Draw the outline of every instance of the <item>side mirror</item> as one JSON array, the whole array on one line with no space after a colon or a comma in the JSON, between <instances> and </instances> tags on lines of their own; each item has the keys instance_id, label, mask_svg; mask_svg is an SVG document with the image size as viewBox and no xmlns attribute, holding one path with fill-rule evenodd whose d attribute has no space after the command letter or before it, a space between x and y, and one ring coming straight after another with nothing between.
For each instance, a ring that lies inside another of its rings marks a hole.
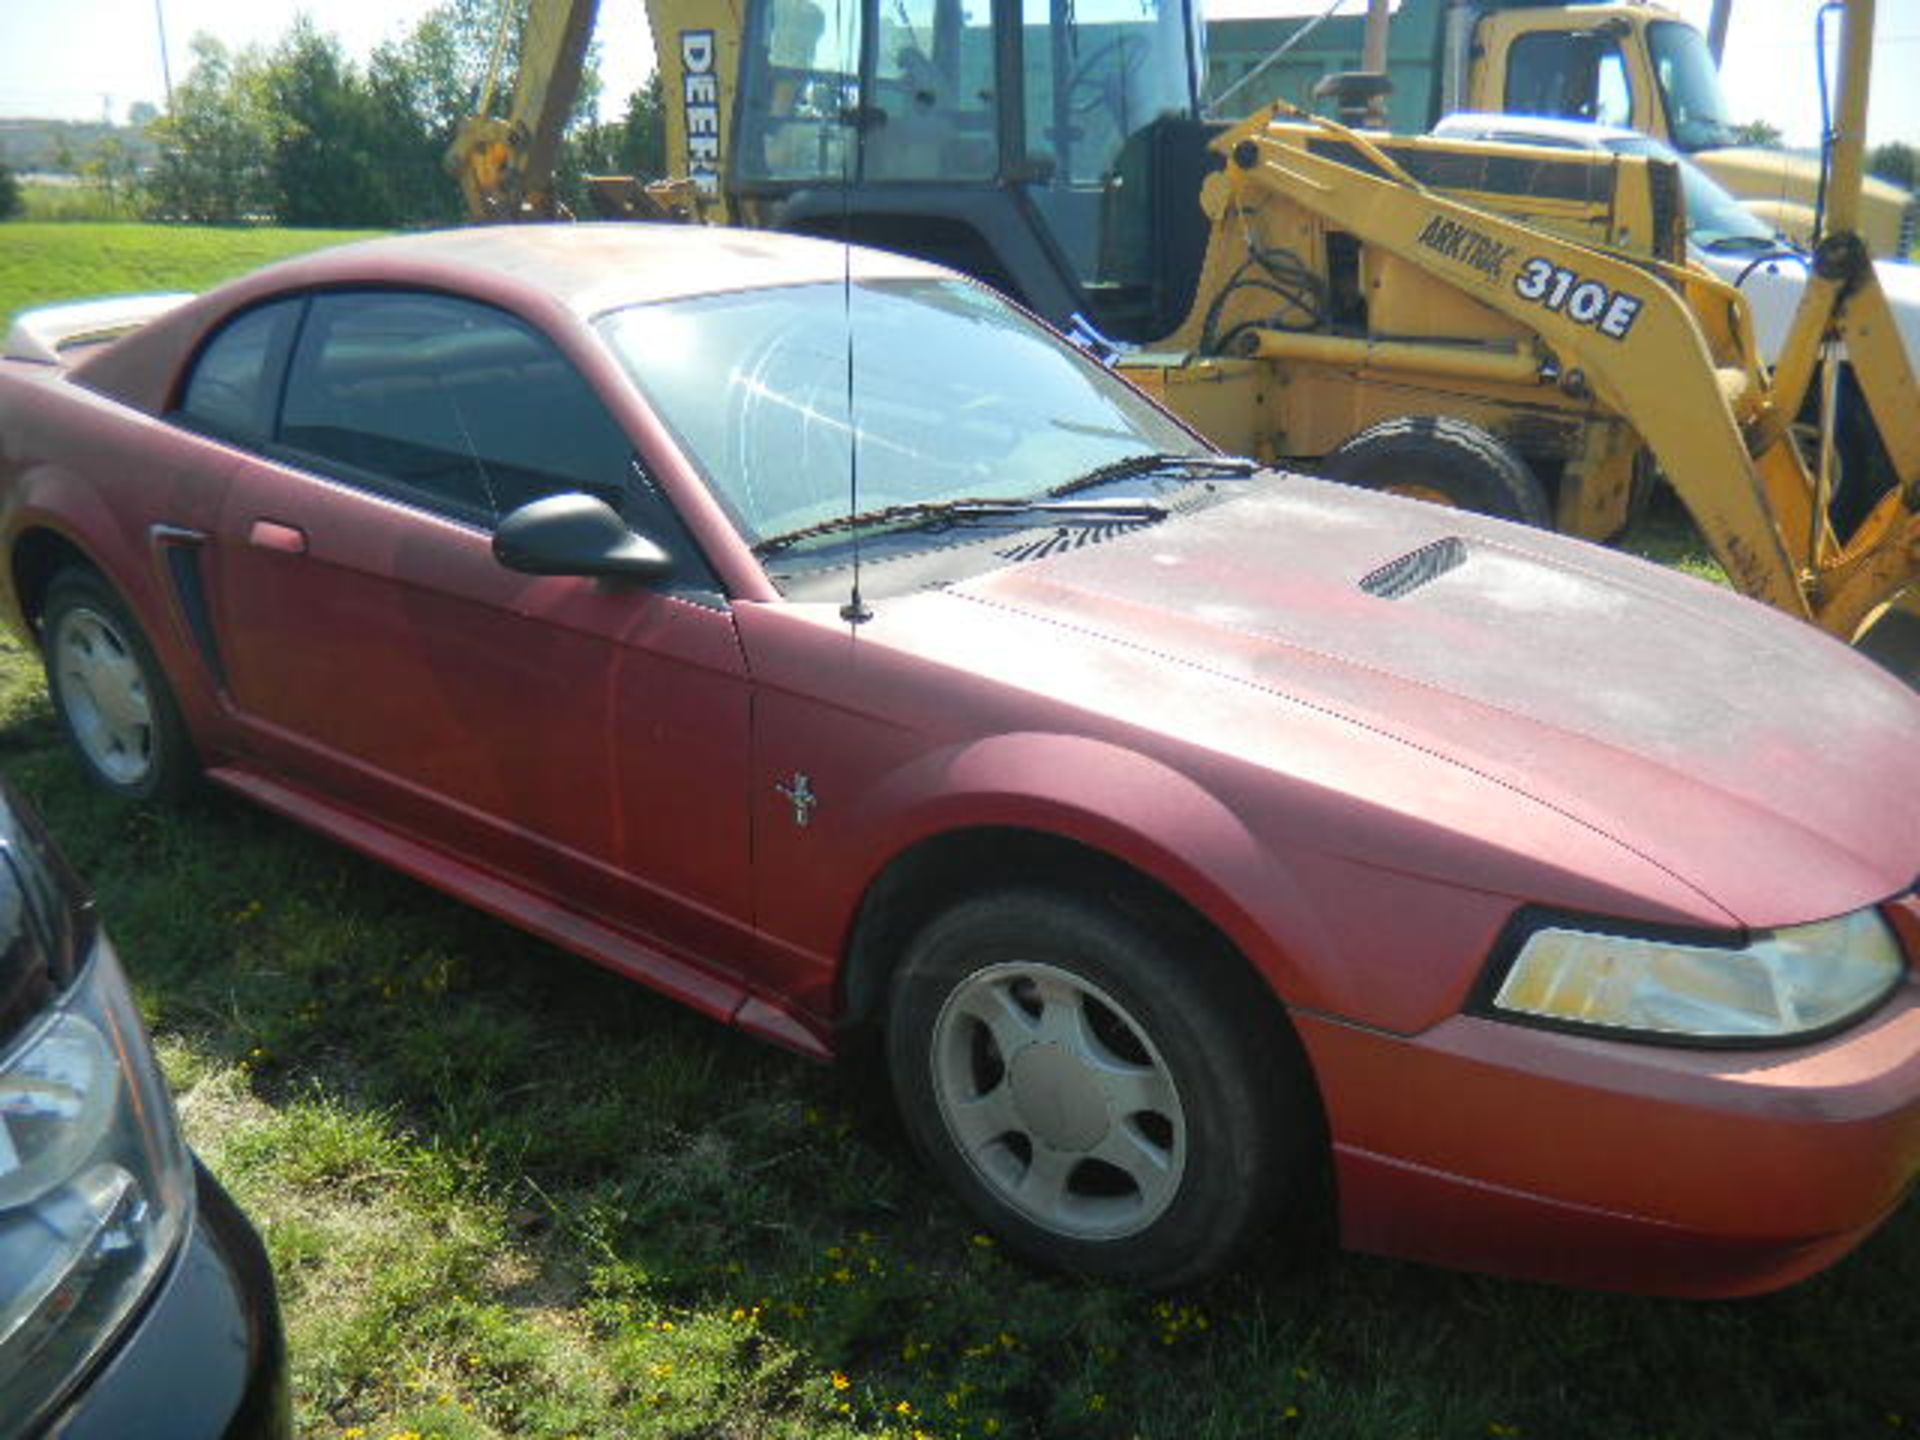
<instances>
[{"instance_id":1,"label":"side mirror","mask_svg":"<svg viewBox=\"0 0 1920 1440\"><path fill-rule=\"evenodd\" d=\"M617 577L643 581L663 579L673 570L672 558L659 545L632 530L605 501L583 493L571 492L545 497L522 506L500 519L491 542L494 556L504 567L527 574Z\"/></svg>"}]
</instances>

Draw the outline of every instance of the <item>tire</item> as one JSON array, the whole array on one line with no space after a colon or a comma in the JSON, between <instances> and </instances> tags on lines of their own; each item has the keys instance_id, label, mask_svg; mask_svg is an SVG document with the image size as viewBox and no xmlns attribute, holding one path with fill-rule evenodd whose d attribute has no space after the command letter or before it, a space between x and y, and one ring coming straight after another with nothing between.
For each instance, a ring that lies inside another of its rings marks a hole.
<instances>
[{"instance_id":1,"label":"tire","mask_svg":"<svg viewBox=\"0 0 1920 1440\"><path fill-rule=\"evenodd\" d=\"M1272 1220L1324 1151L1318 1105L1298 1045L1277 1007L1264 1003L1251 972L1230 972L1218 946L1200 941L1177 951L1145 926L1107 905L1047 891L1014 890L966 901L939 916L914 939L894 978L887 1011L886 1059L905 1127L931 1166L1013 1252L1044 1266L1163 1288L1195 1280L1216 1268Z\"/></svg>"},{"instance_id":2,"label":"tire","mask_svg":"<svg viewBox=\"0 0 1920 1440\"><path fill-rule=\"evenodd\" d=\"M1920 689L1920 614L1908 609L1897 608L1887 612L1878 622L1854 642L1860 651L1914 689Z\"/></svg>"},{"instance_id":3,"label":"tire","mask_svg":"<svg viewBox=\"0 0 1920 1440\"><path fill-rule=\"evenodd\" d=\"M129 801L178 800L190 792L199 767L173 692L149 642L114 589L92 570L72 568L59 572L48 587L41 625L42 649L50 698L63 728L89 774L101 787Z\"/></svg>"},{"instance_id":4,"label":"tire","mask_svg":"<svg viewBox=\"0 0 1920 1440\"><path fill-rule=\"evenodd\" d=\"M1498 437L1467 422L1448 417L1409 416L1378 423L1350 438L1324 460L1319 473L1338 482L1419 498L1541 528L1552 528L1552 511L1543 487L1514 449Z\"/></svg>"}]
</instances>

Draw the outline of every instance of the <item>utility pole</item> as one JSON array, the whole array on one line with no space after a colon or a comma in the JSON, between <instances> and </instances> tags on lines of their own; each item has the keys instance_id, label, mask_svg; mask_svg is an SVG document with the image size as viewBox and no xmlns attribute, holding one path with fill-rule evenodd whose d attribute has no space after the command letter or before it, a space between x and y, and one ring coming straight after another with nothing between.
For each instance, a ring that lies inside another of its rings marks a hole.
<instances>
[{"instance_id":1,"label":"utility pole","mask_svg":"<svg viewBox=\"0 0 1920 1440\"><path fill-rule=\"evenodd\" d=\"M1717 66L1721 61L1727 32L1732 0L1713 0L1707 32L1707 43L1711 55Z\"/></svg>"},{"instance_id":2,"label":"utility pole","mask_svg":"<svg viewBox=\"0 0 1920 1440\"><path fill-rule=\"evenodd\" d=\"M171 114L173 107L173 92L167 43L163 4L163 0L154 0L156 19L158 29L160 52L167 111Z\"/></svg>"},{"instance_id":3,"label":"utility pole","mask_svg":"<svg viewBox=\"0 0 1920 1440\"><path fill-rule=\"evenodd\" d=\"M1390 15L1388 0L1369 0L1363 39L1362 70L1384 74L1387 70L1387 52ZM1377 128L1385 128L1387 100L1384 93L1373 97L1368 102L1369 124Z\"/></svg>"}]
</instances>

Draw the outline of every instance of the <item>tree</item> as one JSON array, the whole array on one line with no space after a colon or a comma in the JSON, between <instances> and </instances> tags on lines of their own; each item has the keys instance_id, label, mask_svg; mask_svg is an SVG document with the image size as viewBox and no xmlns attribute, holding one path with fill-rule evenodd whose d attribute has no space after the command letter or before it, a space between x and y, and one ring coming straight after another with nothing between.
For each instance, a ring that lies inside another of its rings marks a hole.
<instances>
[{"instance_id":1,"label":"tree","mask_svg":"<svg viewBox=\"0 0 1920 1440\"><path fill-rule=\"evenodd\" d=\"M625 171L643 179L662 179L667 173L665 105L664 87L660 71L657 67L643 88L635 90L629 99L622 127L623 133L620 149L620 163Z\"/></svg>"},{"instance_id":2,"label":"tree","mask_svg":"<svg viewBox=\"0 0 1920 1440\"><path fill-rule=\"evenodd\" d=\"M0 221L14 218L24 212L24 199L19 182L10 167L0 161Z\"/></svg>"},{"instance_id":3,"label":"tree","mask_svg":"<svg viewBox=\"0 0 1920 1440\"><path fill-rule=\"evenodd\" d=\"M445 222L457 219L464 213L458 187L444 167L442 158L461 119L475 110L484 73L485 57L474 62L456 27L449 5L430 11L403 41L382 45L373 52L368 68L369 86L392 141L386 164L400 205L409 222Z\"/></svg>"},{"instance_id":4,"label":"tree","mask_svg":"<svg viewBox=\"0 0 1920 1440\"><path fill-rule=\"evenodd\" d=\"M1783 136L1778 127L1763 119L1757 119L1734 125L1732 129L1735 144L1767 149L1781 149Z\"/></svg>"},{"instance_id":5,"label":"tree","mask_svg":"<svg viewBox=\"0 0 1920 1440\"><path fill-rule=\"evenodd\" d=\"M281 223L293 226L391 226L408 219L387 168L392 150L416 140L410 126L395 126L371 89L346 58L335 36L321 34L303 14L273 52L264 80L265 101L275 117L274 140L268 166L274 213Z\"/></svg>"},{"instance_id":6,"label":"tree","mask_svg":"<svg viewBox=\"0 0 1920 1440\"><path fill-rule=\"evenodd\" d=\"M115 216L137 212L139 165L125 142L117 135L110 133L101 138L92 148L89 157L80 167L80 173L103 193L108 213Z\"/></svg>"},{"instance_id":7,"label":"tree","mask_svg":"<svg viewBox=\"0 0 1920 1440\"><path fill-rule=\"evenodd\" d=\"M175 89L172 108L149 129L163 150L150 187L151 212L162 218L205 223L232 223L271 215L273 199L268 163L276 141L277 120L266 95L266 60L253 47L233 55L217 39L201 33L190 43L195 60L185 80Z\"/></svg>"},{"instance_id":8,"label":"tree","mask_svg":"<svg viewBox=\"0 0 1920 1440\"><path fill-rule=\"evenodd\" d=\"M1920 188L1920 150L1903 142L1895 141L1872 148L1867 157L1867 169L1871 174L1911 190Z\"/></svg>"}]
</instances>

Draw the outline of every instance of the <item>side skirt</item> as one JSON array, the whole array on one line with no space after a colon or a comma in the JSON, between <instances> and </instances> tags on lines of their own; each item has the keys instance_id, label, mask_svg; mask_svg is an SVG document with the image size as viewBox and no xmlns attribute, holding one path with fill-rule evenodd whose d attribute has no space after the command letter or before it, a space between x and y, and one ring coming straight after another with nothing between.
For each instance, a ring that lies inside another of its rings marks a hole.
<instances>
[{"instance_id":1,"label":"side skirt","mask_svg":"<svg viewBox=\"0 0 1920 1440\"><path fill-rule=\"evenodd\" d=\"M220 767L207 770L207 778L258 804L531 933L649 987L723 1023L732 1025L817 1061L831 1060L833 1051L821 1032L793 1011L586 916L565 909L554 900L430 846L378 826L309 793L243 769Z\"/></svg>"}]
</instances>

